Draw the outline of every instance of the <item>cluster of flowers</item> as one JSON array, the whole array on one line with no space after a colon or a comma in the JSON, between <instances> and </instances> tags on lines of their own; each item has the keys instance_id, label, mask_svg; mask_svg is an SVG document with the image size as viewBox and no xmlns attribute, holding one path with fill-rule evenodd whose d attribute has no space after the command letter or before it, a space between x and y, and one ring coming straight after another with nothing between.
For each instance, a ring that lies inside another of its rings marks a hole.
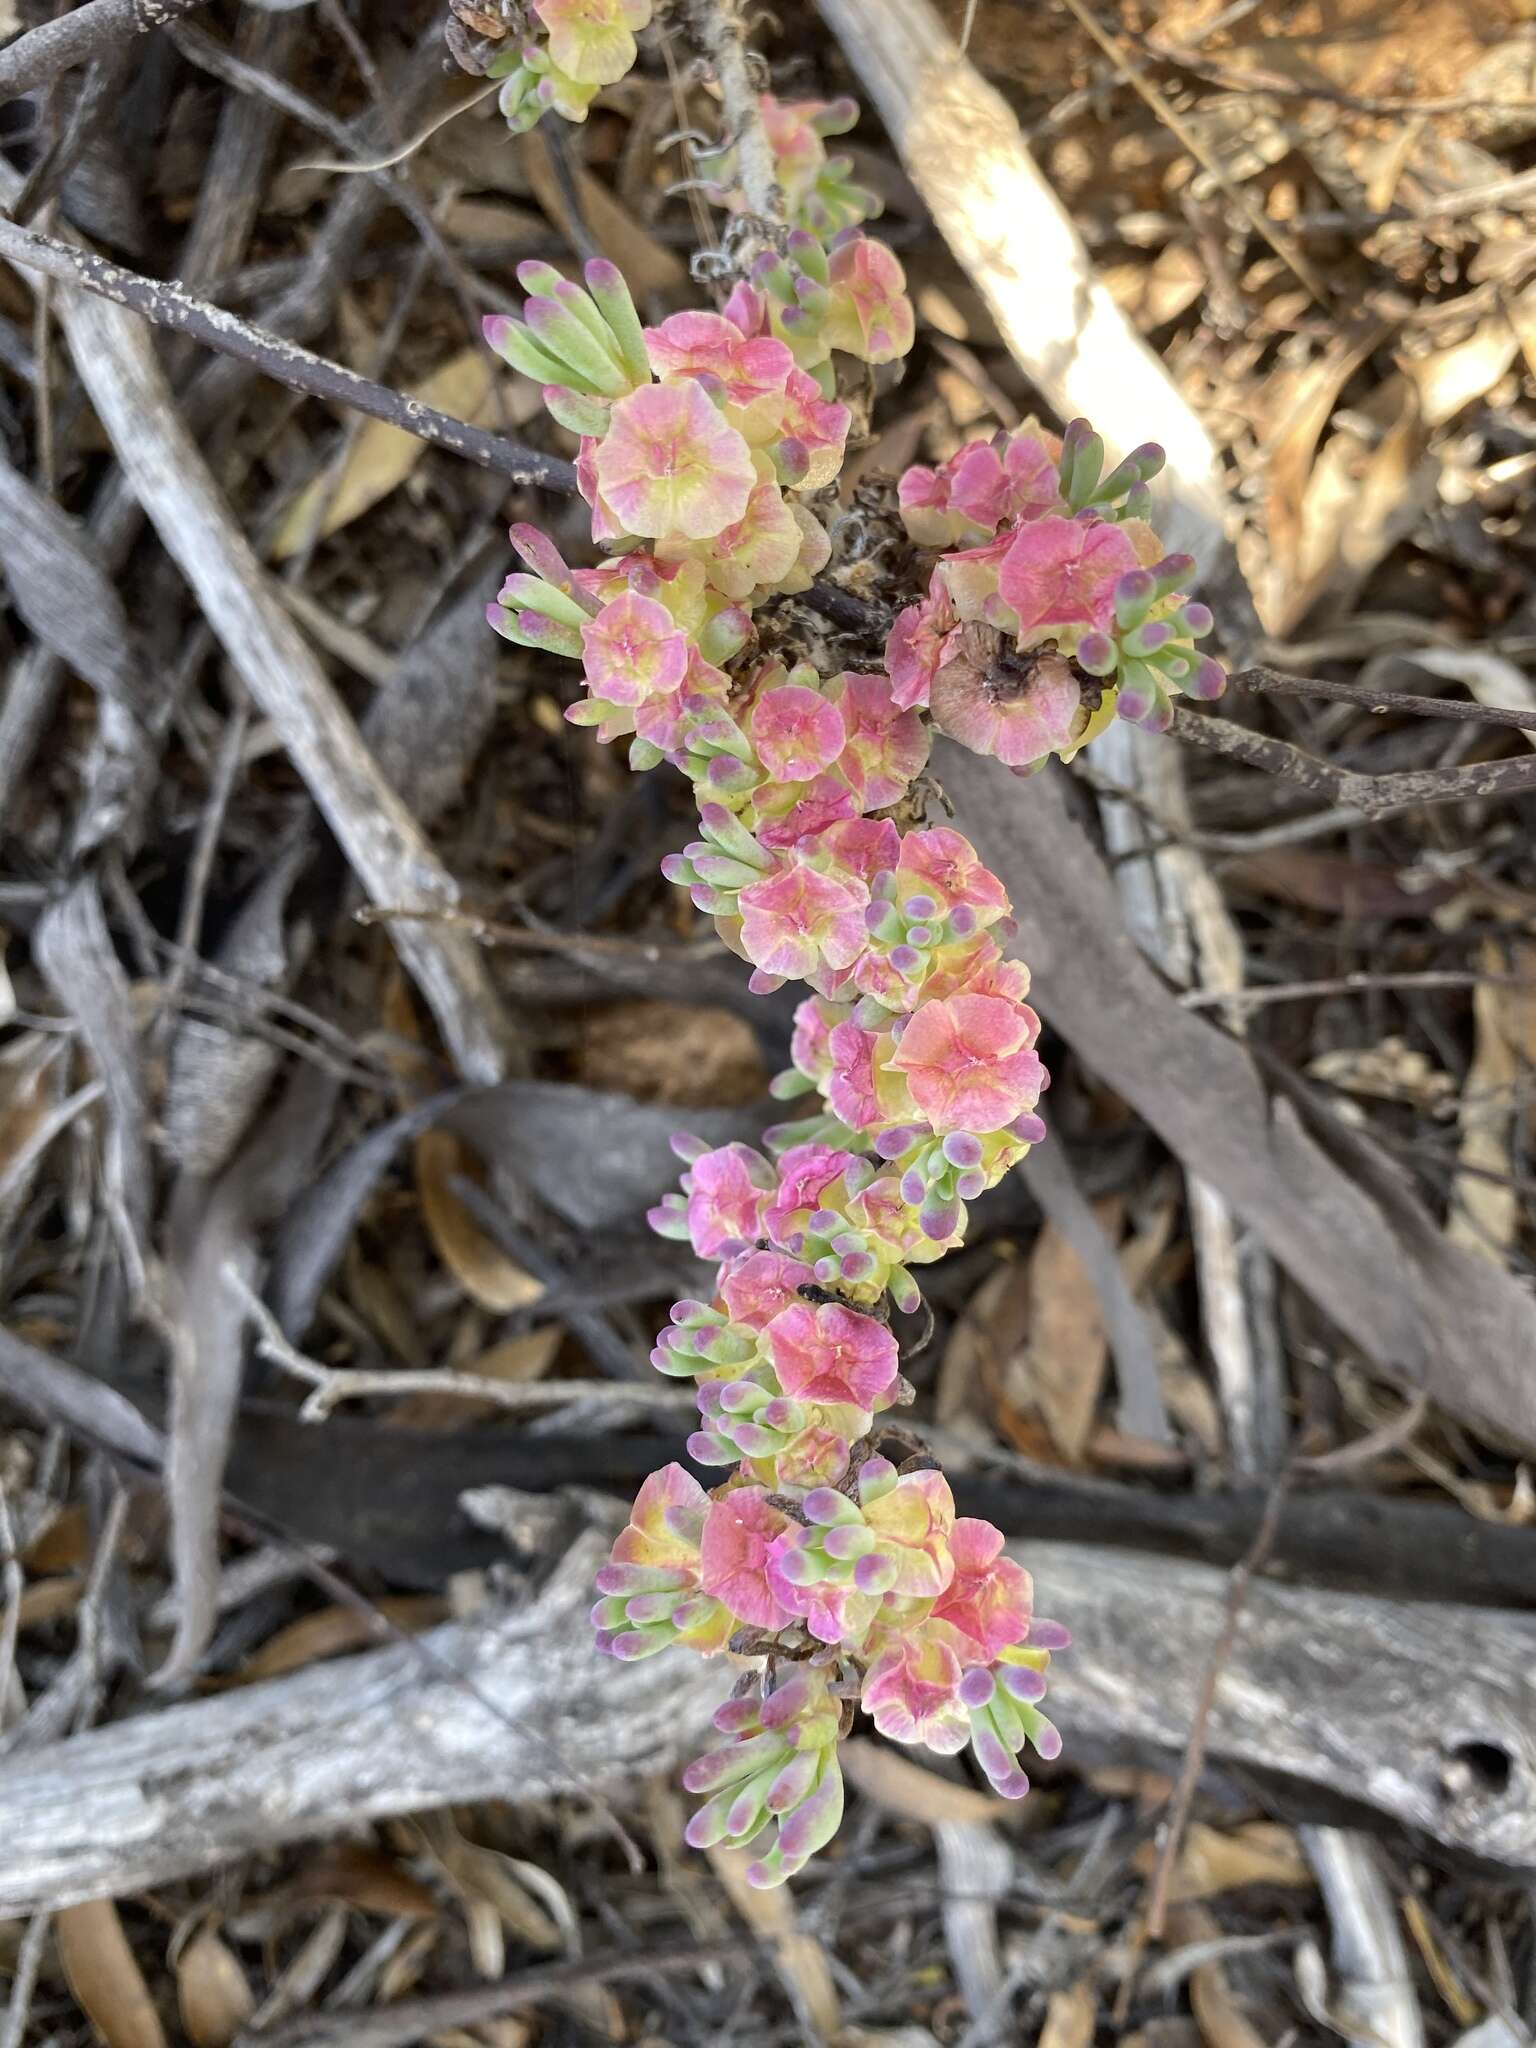
<instances>
[{"instance_id":1,"label":"cluster of flowers","mask_svg":"<svg viewBox=\"0 0 1536 2048\"><path fill-rule=\"evenodd\" d=\"M766 105L791 224L715 312L684 312L644 328L613 265L589 264L585 290L540 264L523 265L524 319L487 322L491 344L541 385L552 416L580 438L578 480L604 560L574 569L536 528L511 531L521 561L489 615L505 638L581 662L587 695L566 714L607 741L626 739L636 768L671 762L695 787L701 836L663 865L768 991L791 979L808 985L777 1094L810 1112L765 1134L765 1150L677 1141L688 1171L651 1220L717 1266L711 1298L678 1302L652 1356L660 1371L695 1383L700 1421L689 1455L727 1474L711 1493L678 1464L649 1478L598 1582L598 1644L623 1660L678 1646L754 1660L715 1722L724 1744L689 1767L684 1783L706 1798L687 1831L694 1845L755 1844L751 1881L778 1884L832 1837L843 1807L836 1747L859 1701L885 1735L952 1754L967 1745L998 1792L1022 1797L1024 1745L1053 1757L1060 1740L1037 1706L1064 1630L1033 1615L1031 1582L990 1524L958 1515L947 1481L881 1420L911 1397L890 1315L922 1306L914 1271L962 1242L967 1206L1045 1134L1036 1109L1045 1084L1026 969L1002 952L1014 929L1004 888L958 831L925 824L912 787L927 763L930 722L1017 768L1076 748L1114 706L1145 716L1165 687L1212 688L1189 646L1210 620L1177 592L1188 563L1163 556L1144 514L1157 451L1143 448L1105 479L1102 447L1080 422L1054 448L1032 433L966 448L939 470L909 470L900 497L912 542L939 551L925 601L900 615L881 672L821 673L769 651L754 615L770 596L807 589L831 554L811 497L839 474L851 416L837 395L836 354L880 364L905 354L914 333L899 263L857 225L868 204L821 142L848 122L846 107Z\"/></svg>"},{"instance_id":2,"label":"cluster of flowers","mask_svg":"<svg viewBox=\"0 0 1536 2048\"><path fill-rule=\"evenodd\" d=\"M926 598L900 612L885 649L894 701L906 708L926 706L936 726L975 751L993 755L1018 772L1030 772L1054 753L1067 760L1117 715L1161 732L1172 718L1171 692L1212 699L1226 687L1223 669L1194 646L1214 624L1209 609L1180 592L1195 566L1190 556L1166 553L1149 520L1148 482L1163 467L1163 452L1152 443L1137 449L1106 476L1104 445L1084 421L1074 421L1058 443L1032 430L966 444L937 469L914 465L899 480L899 504L908 536L922 548L947 550L932 568Z\"/></svg>"},{"instance_id":3,"label":"cluster of flowers","mask_svg":"<svg viewBox=\"0 0 1536 2048\"><path fill-rule=\"evenodd\" d=\"M598 90L622 80L637 59L636 33L650 24L653 0L520 0L521 26L508 40L508 48L490 63L487 75L502 80L498 104L514 135L531 130L546 112L554 112L573 122L583 121Z\"/></svg>"}]
</instances>

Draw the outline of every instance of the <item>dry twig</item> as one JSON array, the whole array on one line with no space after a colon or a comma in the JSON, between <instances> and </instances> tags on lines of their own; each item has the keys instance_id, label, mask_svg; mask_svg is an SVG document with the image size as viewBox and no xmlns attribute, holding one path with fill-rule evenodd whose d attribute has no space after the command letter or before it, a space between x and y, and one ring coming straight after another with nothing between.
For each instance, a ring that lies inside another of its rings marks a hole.
<instances>
[{"instance_id":1,"label":"dry twig","mask_svg":"<svg viewBox=\"0 0 1536 2048\"><path fill-rule=\"evenodd\" d=\"M165 25L201 5L203 0L88 0L86 4L38 26L0 50L0 104L50 82L66 70L110 54L125 40Z\"/></svg>"},{"instance_id":2,"label":"dry twig","mask_svg":"<svg viewBox=\"0 0 1536 2048\"><path fill-rule=\"evenodd\" d=\"M567 493L574 490L574 469L562 459L522 446L400 394L193 295L176 284L146 279L85 249L0 221L0 254L13 263L91 293L172 331L186 334L222 354L244 362L290 388L365 413L496 472L521 485L542 485Z\"/></svg>"}]
</instances>

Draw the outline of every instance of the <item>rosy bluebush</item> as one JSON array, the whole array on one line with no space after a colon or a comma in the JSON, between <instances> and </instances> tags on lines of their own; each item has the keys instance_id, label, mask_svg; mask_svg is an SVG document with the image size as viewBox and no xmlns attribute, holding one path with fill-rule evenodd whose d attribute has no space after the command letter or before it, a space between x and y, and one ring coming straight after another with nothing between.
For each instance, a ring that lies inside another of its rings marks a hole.
<instances>
[{"instance_id":1,"label":"rosy bluebush","mask_svg":"<svg viewBox=\"0 0 1536 2048\"><path fill-rule=\"evenodd\" d=\"M686 1171L650 1220L717 1268L709 1298L678 1301L652 1355L657 1369L694 1387L699 1421L688 1454L724 1479L709 1491L677 1464L648 1479L597 1583L597 1644L628 1660L675 1645L737 1660L743 1675L714 1722L724 1741L684 1774L704 1802L687 1830L694 1845L750 1844L752 1883L781 1883L834 1835L843 1807L836 1748L860 1703L888 1738L972 1756L999 1794L1024 1795L1023 1750L1055 1756L1060 1739L1037 1707L1064 1630L1034 1615L1031 1579L990 1524L957 1514L947 1480L923 1456L895 1465L887 1416L913 1399L892 1314L922 1307L916 1272L963 1241L968 1207L1045 1135L1038 1105L1046 1083L1026 968L1002 952L1015 930L1006 890L960 831L924 824L915 793L934 727L1020 771L1074 752L1116 714L1166 724L1170 692L1215 694L1222 671L1194 651L1211 618L1182 592L1191 563L1165 554L1147 518L1159 452L1143 447L1106 477L1102 444L1078 421L1057 442L1025 430L904 475L899 505L928 587L893 623L883 669L823 673L757 624L767 599L806 589L831 555L815 498L839 473L850 424L836 357L877 365L904 355L914 332L899 261L858 226L874 208L821 145L851 119L851 106L762 102L790 221L716 311L682 312L644 328L615 267L595 262L579 287L541 263L521 266L525 314L486 322L491 345L542 386L552 416L580 439L576 474L604 560L574 570L535 528L512 529L519 560L489 618L514 643L580 662L587 692L567 716L629 746L632 766L670 762L694 785L700 834L662 865L767 992L789 979L807 984L776 1096L799 1109L754 1145L675 1141ZM641 6L605 0L540 0L545 69L616 62Z\"/></svg>"},{"instance_id":2,"label":"rosy bluebush","mask_svg":"<svg viewBox=\"0 0 1536 2048\"><path fill-rule=\"evenodd\" d=\"M887 640L886 659L898 703L927 707L936 726L972 750L994 756L1019 773L1036 768L1054 753L1067 760L1118 715L1159 731L1171 722L1173 694L1212 699L1225 688L1223 669L1194 646L1213 626L1210 611L1181 592L1195 565L1189 556L1166 554L1151 525L1148 483L1163 466L1162 450L1147 443L1105 476L1103 443L1080 419L1054 445L1030 430L964 446L937 469L915 465L901 477L898 493L903 522L914 543L946 550L932 568L926 597L901 611Z\"/></svg>"},{"instance_id":3,"label":"rosy bluebush","mask_svg":"<svg viewBox=\"0 0 1536 2048\"><path fill-rule=\"evenodd\" d=\"M633 66L637 55L636 34L650 23L653 0L524 0L522 32L509 38L508 48L492 62L487 75L502 80L498 104L513 134L527 132L549 111L575 122L583 121L599 89L619 82Z\"/></svg>"}]
</instances>

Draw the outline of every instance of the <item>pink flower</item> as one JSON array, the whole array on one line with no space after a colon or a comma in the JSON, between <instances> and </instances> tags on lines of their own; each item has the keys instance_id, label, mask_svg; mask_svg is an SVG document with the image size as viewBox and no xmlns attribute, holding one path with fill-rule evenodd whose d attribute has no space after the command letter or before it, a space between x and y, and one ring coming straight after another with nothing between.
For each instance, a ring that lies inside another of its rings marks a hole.
<instances>
[{"instance_id":1,"label":"pink flower","mask_svg":"<svg viewBox=\"0 0 1536 2048\"><path fill-rule=\"evenodd\" d=\"M607 603L595 619L581 628L584 672L593 697L633 707L650 697L668 694L679 688L687 669L690 643L661 603L629 591Z\"/></svg>"},{"instance_id":2,"label":"pink flower","mask_svg":"<svg viewBox=\"0 0 1536 2048\"><path fill-rule=\"evenodd\" d=\"M849 1019L837 1025L830 1034L828 1044L831 1067L823 1086L830 1109L850 1129L861 1132L873 1129L883 1121L874 1059L883 1037Z\"/></svg>"},{"instance_id":3,"label":"pink flower","mask_svg":"<svg viewBox=\"0 0 1536 2048\"><path fill-rule=\"evenodd\" d=\"M902 710L927 706L931 687L945 657L958 618L943 580L936 570L927 599L900 611L886 642L885 657L891 680L893 703Z\"/></svg>"},{"instance_id":4,"label":"pink flower","mask_svg":"<svg viewBox=\"0 0 1536 2048\"><path fill-rule=\"evenodd\" d=\"M985 865L964 835L946 826L911 831L903 835L897 873L898 901L918 893L933 895L943 909L964 905L977 912L977 922L986 926L1007 913L1011 905L1001 882Z\"/></svg>"},{"instance_id":5,"label":"pink flower","mask_svg":"<svg viewBox=\"0 0 1536 2048\"><path fill-rule=\"evenodd\" d=\"M999 575L999 594L1018 616L1020 633L1026 635L1045 628L1072 625L1104 627L1114 624L1113 591L1121 576L1139 566L1136 551L1127 535L1115 524L1049 516L1024 525L1013 538Z\"/></svg>"},{"instance_id":6,"label":"pink flower","mask_svg":"<svg viewBox=\"0 0 1536 2048\"><path fill-rule=\"evenodd\" d=\"M898 502L902 519L910 538L921 546L944 547L958 537L949 511L950 489L949 464L937 469L926 465L911 465L904 471L898 483Z\"/></svg>"},{"instance_id":7,"label":"pink flower","mask_svg":"<svg viewBox=\"0 0 1536 2048\"><path fill-rule=\"evenodd\" d=\"M1052 650L1017 657L985 626L961 629L955 650L936 676L929 697L934 724L969 749L1017 769L1026 768L1071 745L1079 730L1083 691L1068 659ZM974 648L967 643L971 632L984 636Z\"/></svg>"},{"instance_id":8,"label":"pink flower","mask_svg":"<svg viewBox=\"0 0 1536 2048\"><path fill-rule=\"evenodd\" d=\"M923 1744L941 1754L955 1754L964 1747L970 1735L969 1716L959 1696L961 1666L949 1644L920 1629L885 1648L868 1669L860 1701L882 1735L905 1744Z\"/></svg>"},{"instance_id":9,"label":"pink flower","mask_svg":"<svg viewBox=\"0 0 1536 2048\"><path fill-rule=\"evenodd\" d=\"M989 624L1015 632L1014 616L998 592L1002 566L1015 540L1011 530L1006 530L995 539L977 546L948 553L936 566L933 579L941 585L959 621Z\"/></svg>"},{"instance_id":10,"label":"pink flower","mask_svg":"<svg viewBox=\"0 0 1536 2048\"><path fill-rule=\"evenodd\" d=\"M771 1544L789 1524L783 1513L769 1505L766 1490L755 1487L736 1487L711 1503L703 1526L700 1557L700 1582L704 1591L720 1599L743 1624L776 1633L792 1618L774 1591L767 1574Z\"/></svg>"},{"instance_id":11,"label":"pink flower","mask_svg":"<svg viewBox=\"0 0 1536 2048\"><path fill-rule=\"evenodd\" d=\"M806 459L805 473L798 478L797 487L808 491L822 488L834 480L842 466L851 415L848 406L824 397L813 376L796 366L786 381L783 407L779 415L778 432L781 439L794 443Z\"/></svg>"},{"instance_id":12,"label":"pink flower","mask_svg":"<svg viewBox=\"0 0 1536 2048\"><path fill-rule=\"evenodd\" d=\"M736 1256L721 1270L720 1293L732 1321L760 1330L779 1313L800 1299L799 1289L815 1279L810 1267L780 1251L755 1250Z\"/></svg>"},{"instance_id":13,"label":"pink flower","mask_svg":"<svg viewBox=\"0 0 1536 2048\"><path fill-rule=\"evenodd\" d=\"M960 994L946 1000L925 1002L910 1017L889 1064L904 1075L916 1105L938 1134L966 1130L980 1135L1001 1130L1037 1101L1045 1072L1032 1048L1039 1022L1030 1009L990 996Z\"/></svg>"},{"instance_id":14,"label":"pink flower","mask_svg":"<svg viewBox=\"0 0 1536 2048\"><path fill-rule=\"evenodd\" d=\"M882 1575L882 1589L904 1598L932 1599L945 1592L956 1571L949 1548L956 1523L954 1501L947 1481L939 1471L925 1470L900 1475L892 1486L864 1503L864 1520L878 1539L877 1557L897 1576Z\"/></svg>"},{"instance_id":15,"label":"pink flower","mask_svg":"<svg viewBox=\"0 0 1536 2048\"><path fill-rule=\"evenodd\" d=\"M822 844L828 831L843 822L857 820L858 801L847 783L831 771L806 784L788 786L795 794L792 802L782 809L773 808L782 800L784 789L770 786L759 792L754 818L754 830L761 845L768 851L783 851L797 846L803 839Z\"/></svg>"},{"instance_id":16,"label":"pink flower","mask_svg":"<svg viewBox=\"0 0 1536 2048\"><path fill-rule=\"evenodd\" d=\"M629 1523L616 1540L611 1553L611 1563L683 1571L694 1577L697 1573L700 1539L710 1500L697 1480L679 1464L673 1463L650 1475L643 1483L630 1511ZM620 1591L619 1586L605 1587L601 1572L598 1579L599 1591Z\"/></svg>"},{"instance_id":17,"label":"pink flower","mask_svg":"<svg viewBox=\"0 0 1536 2048\"><path fill-rule=\"evenodd\" d=\"M750 495L745 513L708 542L662 540L658 545L662 552L687 551L703 564L711 585L735 602L744 602L761 589L778 587L790 579L800 559L804 541L802 526L775 483L758 483Z\"/></svg>"},{"instance_id":18,"label":"pink flower","mask_svg":"<svg viewBox=\"0 0 1536 2048\"><path fill-rule=\"evenodd\" d=\"M820 850L838 871L854 875L871 888L876 876L895 867L899 854L900 834L892 820L856 817L829 824L820 835Z\"/></svg>"},{"instance_id":19,"label":"pink flower","mask_svg":"<svg viewBox=\"0 0 1536 2048\"><path fill-rule=\"evenodd\" d=\"M700 384L692 380L640 388L614 403L609 430L596 446L593 469L599 495L627 531L651 538L678 535L694 540L709 539L743 517L757 480L749 448L742 436L722 419Z\"/></svg>"},{"instance_id":20,"label":"pink flower","mask_svg":"<svg viewBox=\"0 0 1536 2048\"><path fill-rule=\"evenodd\" d=\"M688 1190L687 1215L690 1238L698 1256L712 1259L759 1238L774 1182L772 1169L762 1156L743 1143L735 1142L702 1154L692 1162L687 1178Z\"/></svg>"},{"instance_id":21,"label":"pink flower","mask_svg":"<svg viewBox=\"0 0 1536 2048\"><path fill-rule=\"evenodd\" d=\"M546 31L550 56L555 66L576 81L596 87L619 82L635 64L637 51L633 32L646 26L651 18L651 0L533 0L533 9Z\"/></svg>"},{"instance_id":22,"label":"pink flower","mask_svg":"<svg viewBox=\"0 0 1536 2048\"><path fill-rule=\"evenodd\" d=\"M930 745L923 724L915 712L895 704L890 678L882 674L843 673L827 685L827 694L841 711L848 736L839 766L868 812L897 804L926 764Z\"/></svg>"},{"instance_id":23,"label":"pink flower","mask_svg":"<svg viewBox=\"0 0 1536 2048\"><path fill-rule=\"evenodd\" d=\"M806 1585L795 1584L783 1571L784 1559L799 1548L800 1531L791 1528L776 1540L769 1557L769 1579L777 1598L794 1614L804 1621L810 1634L819 1641L832 1644L861 1638L880 1604L880 1597L863 1592L851 1584L836 1584L825 1579Z\"/></svg>"},{"instance_id":24,"label":"pink flower","mask_svg":"<svg viewBox=\"0 0 1536 2048\"><path fill-rule=\"evenodd\" d=\"M796 1069L819 1086L823 1085L831 1063L830 1036L839 1014L817 996L801 1001L795 1012L790 1056Z\"/></svg>"},{"instance_id":25,"label":"pink flower","mask_svg":"<svg viewBox=\"0 0 1536 2048\"><path fill-rule=\"evenodd\" d=\"M886 245L856 230L837 240L830 253L828 273L833 299L826 332L831 347L846 351L873 365L894 361L909 352L915 336L915 317L901 263Z\"/></svg>"},{"instance_id":26,"label":"pink flower","mask_svg":"<svg viewBox=\"0 0 1536 2048\"><path fill-rule=\"evenodd\" d=\"M800 1303L785 1310L769 1324L763 1335L781 1388L791 1398L832 1406L850 1406L870 1415L880 1397L889 1391L898 1375L896 1338L881 1321L837 1304Z\"/></svg>"},{"instance_id":27,"label":"pink flower","mask_svg":"<svg viewBox=\"0 0 1536 2048\"><path fill-rule=\"evenodd\" d=\"M841 1431L818 1424L803 1431L776 1460L776 1482L782 1486L810 1488L820 1485L836 1486L843 1480L850 1462L850 1443Z\"/></svg>"},{"instance_id":28,"label":"pink flower","mask_svg":"<svg viewBox=\"0 0 1536 2048\"><path fill-rule=\"evenodd\" d=\"M1035 520L1060 504L1058 461L1039 437L1031 434L1017 434L1009 438L1003 457L1004 477L1004 518L1012 522Z\"/></svg>"},{"instance_id":29,"label":"pink flower","mask_svg":"<svg viewBox=\"0 0 1536 2048\"><path fill-rule=\"evenodd\" d=\"M733 405L748 406L763 398L782 394L795 364L787 344L769 337L750 340L730 318L708 311L682 311L645 330L646 350L657 378L711 378Z\"/></svg>"},{"instance_id":30,"label":"pink flower","mask_svg":"<svg viewBox=\"0 0 1536 2048\"><path fill-rule=\"evenodd\" d=\"M1004 1649L1027 1641L1032 1611L1032 1583L1028 1572L1002 1554L1004 1539L1002 1533L985 1520L966 1517L956 1519L950 1541L955 1576L934 1607L932 1619L947 1622L975 1647L976 1661L990 1663Z\"/></svg>"},{"instance_id":31,"label":"pink flower","mask_svg":"<svg viewBox=\"0 0 1536 2048\"><path fill-rule=\"evenodd\" d=\"M764 878L743 888L737 900L742 918L742 941L748 958L763 972L789 979L806 979L824 965L835 969L850 966L867 942L863 913L869 894L860 882L824 874L791 856Z\"/></svg>"},{"instance_id":32,"label":"pink flower","mask_svg":"<svg viewBox=\"0 0 1536 2048\"><path fill-rule=\"evenodd\" d=\"M767 691L754 706L751 716L751 736L758 756L774 779L784 782L806 782L831 765L843 750L847 738L844 716L837 705L816 689L793 683Z\"/></svg>"},{"instance_id":33,"label":"pink flower","mask_svg":"<svg viewBox=\"0 0 1536 2048\"><path fill-rule=\"evenodd\" d=\"M628 1523L615 1542L608 1562L596 1575L596 1589L602 1597L594 1613L599 1648L628 1661L675 1642L709 1656L723 1649L732 1631L732 1616L712 1599L700 1598L700 1543L709 1501L698 1482L675 1462L646 1478L633 1505Z\"/></svg>"},{"instance_id":34,"label":"pink flower","mask_svg":"<svg viewBox=\"0 0 1536 2048\"><path fill-rule=\"evenodd\" d=\"M857 1164L854 1155L821 1143L808 1143L790 1148L779 1159L779 1187L765 1219L766 1232L777 1242L782 1242L790 1226L789 1219L802 1211L813 1211L822 1206L822 1195L851 1168Z\"/></svg>"}]
</instances>

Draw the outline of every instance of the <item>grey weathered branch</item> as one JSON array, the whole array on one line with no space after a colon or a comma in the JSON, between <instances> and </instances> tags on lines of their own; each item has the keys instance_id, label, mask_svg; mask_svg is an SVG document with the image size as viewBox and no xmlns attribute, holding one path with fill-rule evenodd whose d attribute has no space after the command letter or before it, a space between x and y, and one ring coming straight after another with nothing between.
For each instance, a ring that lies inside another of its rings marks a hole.
<instances>
[{"instance_id":1,"label":"grey weathered branch","mask_svg":"<svg viewBox=\"0 0 1536 2048\"><path fill-rule=\"evenodd\" d=\"M1030 962L1041 1009L1081 1058L1139 1112L1189 1170L1215 1185L1306 1293L1381 1372L1486 1427L1536 1446L1536 1387L1528 1367L1536 1351L1536 1301L1505 1271L1450 1244L1401 1178L1367 1141L1337 1125L1325 1148L1289 1100L1272 1098L1244 1045L1187 1009L1132 942L1103 862L1068 807L1066 778L1055 771L1036 777L1022 795L980 758L941 742L934 765L957 808L958 822L1009 889L1019 918L1019 952Z\"/></svg>"},{"instance_id":2,"label":"grey weathered branch","mask_svg":"<svg viewBox=\"0 0 1536 2048\"><path fill-rule=\"evenodd\" d=\"M605 1525L576 1539L543 1592L527 1609L107 1726L0 1769L0 1914L169 1882L240 1855L401 1812L483 1798L540 1797L671 1768L696 1741L735 1674L723 1665L671 1654L630 1666L594 1657L586 1618L592 1573L612 1530ZM1536 1867L1536 1617L1275 1586L1255 1582L1210 1721L1211 1760L1256 1767L1364 1804L1441 1842L1517 1868ZM1070 1619L1076 1646L1052 1667L1052 1703L1076 1755L1180 1749L1195 1711L1201 1672L1223 1622L1226 1575L1208 1567L1073 1544L1036 1544L1026 1553L1042 1608ZM1426 1705L1425 1671L1437 1673L1434 1701ZM1497 1757L1508 1779L1480 1767Z\"/></svg>"},{"instance_id":3,"label":"grey weathered branch","mask_svg":"<svg viewBox=\"0 0 1536 2048\"><path fill-rule=\"evenodd\" d=\"M131 37L146 33L192 11L203 0L89 0L84 4L25 33L0 51L0 104L50 82L66 70L95 60Z\"/></svg>"},{"instance_id":4,"label":"grey weathered branch","mask_svg":"<svg viewBox=\"0 0 1536 2048\"><path fill-rule=\"evenodd\" d=\"M1260 734L1225 717L1203 713L1182 704L1175 706L1171 730L1180 740L1271 774L1278 779L1378 820L1405 807L1520 795L1536 792L1536 757L1528 753L1512 758L1447 767L1368 773L1340 768L1272 735Z\"/></svg>"},{"instance_id":5,"label":"grey weathered branch","mask_svg":"<svg viewBox=\"0 0 1536 2048\"><path fill-rule=\"evenodd\" d=\"M544 485L568 493L574 489L574 469L562 459L516 444L392 390L197 297L179 285L144 278L86 249L0 221L0 253L10 262L101 297L171 331L184 333L221 353L246 362L290 388L361 411L525 485Z\"/></svg>"}]
</instances>

